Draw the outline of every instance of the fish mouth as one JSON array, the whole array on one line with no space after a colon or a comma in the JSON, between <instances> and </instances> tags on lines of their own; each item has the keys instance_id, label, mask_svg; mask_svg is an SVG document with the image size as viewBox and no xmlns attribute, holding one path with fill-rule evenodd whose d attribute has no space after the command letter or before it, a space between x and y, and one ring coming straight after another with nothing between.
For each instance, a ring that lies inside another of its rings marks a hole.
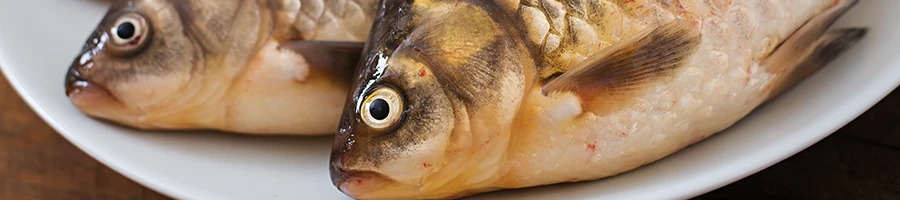
<instances>
[{"instance_id":1,"label":"fish mouth","mask_svg":"<svg viewBox=\"0 0 900 200\"><path fill-rule=\"evenodd\" d=\"M75 106L87 114L92 115L106 115L113 114L111 112L125 107L107 88L85 76L74 67L70 67L65 79L65 94Z\"/></svg>"},{"instance_id":2,"label":"fish mouth","mask_svg":"<svg viewBox=\"0 0 900 200\"><path fill-rule=\"evenodd\" d=\"M106 88L101 86L95 82L91 81L83 76L82 76L80 72L73 67L68 70L66 77L65 86L66 97L73 98L84 93L92 93L103 94L107 96L110 94Z\"/></svg>"},{"instance_id":3,"label":"fish mouth","mask_svg":"<svg viewBox=\"0 0 900 200\"><path fill-rule=\"evenodd\" d=\"M366 197L369 194L382 188L388 185L392 181L376 172L363 170L347 170L339 163L332 163L330 170L333 184L343 193L353 198L358 199Z\"/></svg>"},{"instance_id":4,"label":"fish mouth","mask_svg":"<svg viewBox=\"0 0 900 200\"><path fill-rule=\"evenodd\" d=\"M86 77L73 67L67 74L65 81L66 94L72 104L79 110L88 116L110 122L132 126L140 128L145 128L137 121L138 117L142 115L142 112L128 109L121 100L116 97L112 92L102 85L90 79L90 75Z\"/></svg>"},{"instance_id":5,"label":"fish mouth","mask_svg":"<svg viewBox=\"0 0 900 200\"><path fill-rule=\"evenodd\" d=\"M74 94L79 93L86 87L88 87L88 85L92 85L88 80L81 76L80 72L70 67L66 76L65 87L66 96L70 97Z\"/></svg>"}]
</instances>

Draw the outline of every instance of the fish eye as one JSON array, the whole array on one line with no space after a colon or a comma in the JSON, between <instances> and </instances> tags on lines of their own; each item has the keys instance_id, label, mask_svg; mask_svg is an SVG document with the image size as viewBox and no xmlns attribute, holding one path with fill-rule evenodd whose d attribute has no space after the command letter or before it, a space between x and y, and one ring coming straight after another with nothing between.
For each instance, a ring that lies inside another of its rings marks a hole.
<instances>
[{"instance_id":1,"label":"fish eye","mask_svg":"<svg viewBox=\"0 0 900 200\"><path fill-rule=\"evenodd\" d=\"M146 19L141 15L136 13L129 13L120 16L109 30L110 36L112 43L111 47L118 53L123 54L128 54L136 52L144 47L149 37L150 31L150 27L147 23Z\"/></svg>"},{"instance_id":2,"label":"fish eye","mask_svg":"<svg viewBox=\"0 0 900 200\"><path fill-rule=\"evenodd\" d=\"M368 95L361 105L361 117L366 124L371 127L380 129L389 127L399 121L403 108L403 102L398 92L388 87L381 87Z\"/></svg>"}]
</instances>

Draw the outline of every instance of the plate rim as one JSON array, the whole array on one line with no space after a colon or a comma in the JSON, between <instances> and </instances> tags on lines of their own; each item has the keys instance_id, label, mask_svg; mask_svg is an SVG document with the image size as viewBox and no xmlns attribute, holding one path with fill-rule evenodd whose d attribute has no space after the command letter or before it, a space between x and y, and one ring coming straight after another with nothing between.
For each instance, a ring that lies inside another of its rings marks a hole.
<instances>
[{"instance_id":1,"label":"plate rim","mask_svg":"<svg viewBox=\"0 0 900 200\"><path fill-rule=\"evenodd\" d=\"M745 168L727 170L733 174L716 178L706 176L698 177L708 184L689 184L683 191L664 194L645 194L647 198L682 199L687 199L701 195L733 183L764 170L789 158L817 143L844 127L880 102L893 91L900 87L900 76L889 76L900 71L900 57L896 57L882 65L886 67L888 73L882 78L874 80L874 86L865 87L861 92L871 92L871 95L858 95L855 101L832 108L837 112L847 113L843 115L829 115L823 118L821 125L810 125L805 130L817 133L796 137L797 141L804 141L792 146L780 148L766 148L756 153L772 155L764 159L756 160L758 164ZM102 153L92 146L88 145L74 133L61 125L56 118L35 101L31 93L25 90L23 83L19 79L21 73L14 73L10 69L16 68L9 64L5 48L0 48L0 71L13 89L31 110L41 118L50 127L74 146L100 163L147 188L174 199L203 199L203 193L173 187L165 186L162 182L142 173L138 170L133 170L122 167L118 162ZM832 65L831 67L853 67L847 65L837 66ZM704 142L709 140L704 140L692 145ZM796 84L791 90L797 89ZM756 107L751 114L760 107Z\"/></svg>"},{"instance_id":2,"label":"plate rim","mask_svg":"<svg viewBox=\"0 0 900 200\"><path fill-rule=\"evenodd\" d=\"M830 115L833 117L826 117L825 121L834 122L829 125L813 126L814 132L824 132L824 134L817 134L813 137L807 139L804 143L785 150L772 149L768 151L777 151L778 155L766 160L760 160L760 164L748 170L732 170L740 173L715 180L710 180L710 184L687 186L693 188L679 194L670 194L670 198L689 199L728 185L764 170L804 150L831 135L851 122L880 102L892 91L900 87L900 75L892 80L886 78L878 81L887 83L869 87L869 90L873 90L876 94L857 97L869 101L865 103L845 104L835 110L848 110L852 114L844 115ZM97 152L94 148L89 147L82 142L69 131L56 122L56 119L34 101L30 93L24 89L17 77L12 75L9 70L11 66L7 62L2 49L0 49L0 70L14 90L19 96L40 118L65 139L94 159L126 177L148 188L168 197L176 199L197 199L199 195L195 192L183 191L161 185L139 173L122 167L115 162ZM900 57L885 66L900 66Z\"/></svg>"},{"instance_id":3,"label":"plate rim","mask_svg":"<svg viewBox=\"0 0 900 200\"><path fill-rule=\"evenodd\" d=\"M817 129L813 128L817 132L824 132L824 134L818 134L813 137L809 138L804 142L786 150L782 150L783 154L774 154L773 159L763 160L757 163L765 163L753 167L748 170L732 170L732 172L736 171L741 173L730 176L727 178L721 178L717 181L711 180L715 184L708 184L704 186L697 186L695 192L686 192L679 196L678 199L689 199L710 192L714 190L731 184L769 168L803 151L827 137L831 135L859 117L881 101L894 90L900 87L900 76L893 81L894 83L883 88L872 88L871 90L880 89L878 95L871 95L871 98L878 99L871 103L843 104L846 106L834 110L849 110L853 114L848 114L846 118L834 117L827 117L822 121L835 123L824 123L827 124L832 124L832 126L809 126L814 127L821 127ZM891 63L884 66L900 66L900 59L896 59ZM768 151L778 151L778 149L772 149ZM851 108L847 106L859 105ZM870 98L864 100L873 100ZM841 115L832 115L836 117Z\"/></svg>"}]
</instances>

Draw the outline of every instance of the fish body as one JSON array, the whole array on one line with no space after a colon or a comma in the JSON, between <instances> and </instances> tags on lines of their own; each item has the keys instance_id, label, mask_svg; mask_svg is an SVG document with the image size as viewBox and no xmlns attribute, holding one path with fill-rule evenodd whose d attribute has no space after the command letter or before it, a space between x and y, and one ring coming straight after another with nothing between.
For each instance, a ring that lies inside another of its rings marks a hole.
<instances>
[{"instance_id":1,"label":"fish body","mask_svg":"<svg viewBox=\"0 0 900 200\"><path fill-rule=\"evenodd\" d=\"M377 2L373 0L225 0L119 0L114 2L69 69L66 79L67 94L74 105L89 116L140 129L151 130L217 130L246 134L333 135L349 85L349 81L373 20Z\"/></svg>"},{"instance_id":2,"label":"fish body","mask_svg":"<svg viewBox=\"0 0 900 200\"><path fill-rule=\"evenodd\" d=\"M864 36L865 28L825 31L833 22L857 2L842 0L751 1L551 0L491 1L385 0L374 25L351 96L348 100L332 152L331 169L333 183L344 193L359 199L455 198L494 190L593 180L616 175L655 161L731 126L760 105L809 75Z\"/></svg>"}]
</instances>

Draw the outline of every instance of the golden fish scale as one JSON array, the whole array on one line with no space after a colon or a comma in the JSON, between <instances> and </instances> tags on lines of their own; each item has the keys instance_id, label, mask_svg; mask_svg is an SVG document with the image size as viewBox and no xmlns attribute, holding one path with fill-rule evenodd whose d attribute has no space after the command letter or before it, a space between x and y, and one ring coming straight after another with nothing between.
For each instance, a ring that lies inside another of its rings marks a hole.
<instances>
[{"instance_id":1,"label":"golden fish scale","mask_svg":"<svg viewBox=\"0 0 900 200\"><path fill-rule=\"evenodd\" d=\"M769 81L774 76L758 65L762 58L808 19L832 4L834 0L765 0L743 1L713 0L672 0L650 1L645 0L605 1L575 0L559 2L551 0L523 0L519 12L528 25L528 37L545 49L545 63L563 70L605 47L655 24L679 17L693 20L702 33L702 43L683 68L676 73L671 81L655 83L645 92L636 96L632 105L621 110L599 116L593 113L602 107L603 99L582 109L580 98L571 94L555 94L548 97L541 95L540 88L532 88L519 116L534 116L517 121L511 139L505 165L496 185L503 187L521 187L570 181L596 179L624 172L656 160L730 126L748 113L768 97ZM583 11L567 11L566 20L553 19L552 15L535 15L533 10L573 4L595 5L582 14L575 14ZM553 33L561 38L580 37L597 39L575 41L562 39L556 50L547 46L554 46ZM589 36L571 35L552 30L572 30ZM577 16L589 16L587 21ZM573 23L543 23L560 21ZM545 69L544 73L553 73Z\"/></svg>"},{"instance_id":2,"label":"golden fish scale","mask_svg":"<svg viewBox=\"0 0 900 200\"><path fill-rule=\"evenodd\" d=\"M367 37L372 23L373 23L377 0L277 0L282 6L280 9L279 16L284 18L291 23L292 27L298 31L304 40L356 41L363 42Z\"/></svg>"},{"instance_id":3,"label":"golden fish scale","mask_svg":"<svg viewBox=\"0 0 900 200\"><path fill-rule=\"evenodd\" d=\"M631 6L623 7L619 5L642 4L640 3L618 3L610 1L594 0L566 0L562 1L550 0L522 0L518 11L518 15L528 27L525 30L529 40L543 51L543 60L540 73L541 77L546 77L566 70L578 62L604 48L644 29L648 23L671 19L673 15L668 12L658 12L663 11L659 4L648 4L632 8ZM643 13L651 14L645 17L632 17ZM642 12L645 10L655 11L657 12Z\"/></svg>"}]
</instances>

